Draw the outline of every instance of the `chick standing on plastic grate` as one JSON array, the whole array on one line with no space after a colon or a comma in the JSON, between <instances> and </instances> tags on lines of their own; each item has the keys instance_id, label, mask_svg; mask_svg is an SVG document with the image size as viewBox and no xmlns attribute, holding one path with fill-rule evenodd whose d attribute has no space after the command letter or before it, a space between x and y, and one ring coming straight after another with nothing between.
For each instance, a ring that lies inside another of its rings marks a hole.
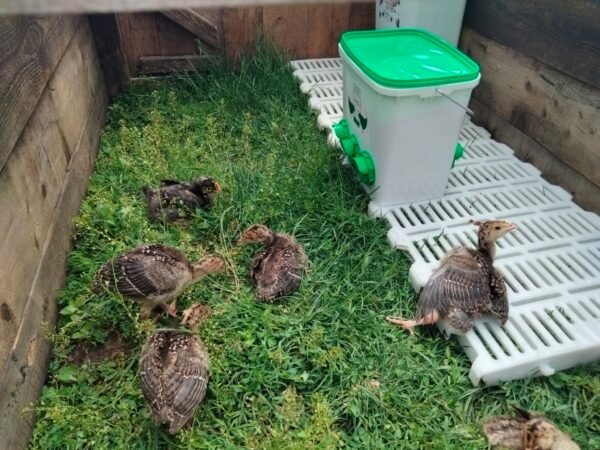
<instances>
[{"instance_id":1,"label":"chick standing on plastic grate","mask_svg":"<svg viewBox=\"0 0 600 450\"><path fill-rule=\"evenodd\" d=\"M432 324L446 318L451 326L464 333L470 330L473 325L473 320L487 313L492 313L503 325L508 317L508 305L505 282L502 277L493 267L493 260L495 256L495 241L517 228L514 224L499 220L481 222L470 221L479 227L478 236L478 246L477 250L464 247L457 247L448 252L423 288L418 301L416 320L409 320L399 317L386 317L387 322L401 326L413 335L415 326Z\"/></svg>"},{"instance_id":2,"label":"chick standing on plastic grate","mask_svg":"<svg viewBox=\"0 0 600 450\"><path fill-rule=\"evenodd\" d=\"M495 416L487 419L483 425L483 430L493 448L500 448L516 450L580 450L579 446L566 434L560 430L551 422L542 415L533 414L520 408L515 408L517 417L501 416Z\"/></svg>"}]
</instances>

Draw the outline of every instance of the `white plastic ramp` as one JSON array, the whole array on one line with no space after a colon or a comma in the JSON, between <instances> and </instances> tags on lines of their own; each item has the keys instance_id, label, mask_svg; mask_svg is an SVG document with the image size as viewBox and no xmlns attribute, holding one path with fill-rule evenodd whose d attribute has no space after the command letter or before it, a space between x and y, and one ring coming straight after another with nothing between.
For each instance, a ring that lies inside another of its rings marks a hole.
<instances>
[{"instance_id":1,"label":"white plastic ramp","mask_svg":"<svg viewBox=\"0 0 600 450\"><path fill-rule=\"evenodd\" d=\"M471 331L457 337L472 362L470 377L475 386L482 381L488 384L531 376L550 375L557 371L600 359L600 218L574 204L566 191L545 181L536 168L517 159L509 147L491 139L487 131L466 120L458 140L465 146L465 154L452 170L444 196L430 201L399 205L382 210L369 207L370 215L386 218L390 226L388 238L392 246L407 251L414 261L409 273L411 282L417 291L424 285L444 254L457 245L476 245L476 229L467 222L472 218L479 219L504 218L519 225L519 229L507 235L498 242L496 265L505 277L509 292L510 312L508 321L503 327L490 317L478 320ZM317 127L328 130L343 117L342 66L339 58L296 61L290 63L303 91L309 95L309 106L318 112ZM438 326L447 336L454 331L443 323ZM340 144L331 132L327 141L334 147Z\"/></svg>"}]
</instances>

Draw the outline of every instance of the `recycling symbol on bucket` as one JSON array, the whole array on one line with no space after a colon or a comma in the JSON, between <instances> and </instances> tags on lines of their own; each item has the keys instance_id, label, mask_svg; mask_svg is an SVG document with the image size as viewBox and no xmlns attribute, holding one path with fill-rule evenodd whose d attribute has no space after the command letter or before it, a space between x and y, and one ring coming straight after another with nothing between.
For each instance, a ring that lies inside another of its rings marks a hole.
<instances>
[{"instance_id":1,"label":"recycling symbol on bucket","mask_svg":"<svg viewBox=\"0 0 600 450\"><path fill-rule=\"evenodd\" d=\"M368 121L367 117L363 116L359 111L357 115L355 115L356 109L356 107L349 97L348 98L348 104L350 115L352 118L357 127L364 131L367 127Z\"/></svg>"}]
</instances>

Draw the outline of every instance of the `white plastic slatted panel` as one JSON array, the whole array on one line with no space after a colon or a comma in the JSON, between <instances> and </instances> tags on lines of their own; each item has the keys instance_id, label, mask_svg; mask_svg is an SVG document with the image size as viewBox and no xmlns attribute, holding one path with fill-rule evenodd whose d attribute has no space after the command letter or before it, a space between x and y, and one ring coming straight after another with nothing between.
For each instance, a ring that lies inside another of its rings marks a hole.
<instances>
[{"instance_id":1,"label":"white plastic slatted panel","mask_svg":"<svg viewBox=\"0 0 600 450\"><path fill-rule=\"evenodd\" d=\"M550 375L556 371L600 359L600 218L576 206L566 191L543 180L536 168L517 159L510 148L491 139L488 132L466 120L458 140L465 146L465 154L451 173L446 193L442 198L379 210L370 209L370 214L384 217L391 226L387 236L393 246L406 250L415 261L410 270L410 279L417 291L423 286L443 255L452 248L461 245L474 246L476 242L475 228L467 222L472 218L483 219L504 218L519 225L519 229L499 240L496 266L504 275L509 291L510 313L508 322L503 327L491 318L481 318L471 331L457 338L472 361L470 377L474 384L484 381L489 384L536 375ZM328 129L343 117L341 61L336 59L296 61L291 64L310 99L310 106L319 112L318 127ZM328 140L333 147L339 145L334 135L330 132ZM439 326L446 335L453 332L443 323Z\"/></svg>"},{"instance_id":2,"label":"white plastic slatted panel","mask_svg":"<svg viewBox=\"0 0 600 450\"><path fill-rule=\"evenodd\" d=\"M458 338L473 362L470 374L473 383L477 384L482 380L490 384L505 380L521 378L537 374L549 375L556 371L600 358L600 221L596 215L571 207L559 209L561 205L550 204L545 212L514 214L494 214L498 218L508 217L520 228L498 242L498 255L495 266L503 273L509 290L510 314L508 323L503 327L491 319L479 320L473 330ZM422 287L445 252L458 245L475 245L475 228L462 224L431 233L414 234L408 245L409 252L416 261L411 268L411 279L416 288ZM447 335L452 331L443 323L440 327Z\"/></svg>"},{"instance_id":3,"label":"white plastic slatted panel","mask_svg":"<svg viewBox=\"0 0 600 450\"><path fill-rule=\"evenodd\" d=\"M332 84L321 86L316 86L312 88L310 92L309 105L315 110L320 111L321 105L326 102L334 102L341 106L342 104L343 87L341 83L339 84Z\"/></svg>"},{"instance_id":4,"label":"white plastic slatted panel","mask_svg":"<svg viewBox=\"0 0 600 450\"><path fill-rule=\"evenodd\" d=\"M341 59L337 58L330 58L326 59L317 59L298 61L294 61L290 64L294 70L294 75L299 79L301 83L300 87L303 93L308 93L313 88L319 86L325 86L331 84L336 85L340 85L342 80L342 66Z\"/></svg>"}]
</instances>

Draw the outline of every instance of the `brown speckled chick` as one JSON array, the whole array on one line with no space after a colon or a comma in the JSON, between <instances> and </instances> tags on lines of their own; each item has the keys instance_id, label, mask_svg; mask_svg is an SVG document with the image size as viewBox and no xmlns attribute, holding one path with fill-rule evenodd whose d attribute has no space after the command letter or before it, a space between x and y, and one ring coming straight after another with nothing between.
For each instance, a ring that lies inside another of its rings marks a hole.
<instances>
[{"instance_id":1,"label":"brown speckled chick","mask_svg":"<svg viewBox=\"0 0 600 450\"><path fill-rule=\"evenodd\" d=\"M96 292L106 289L137 301L141 304L140 318L148 318L154 307L160 306L172 316L176 316L175 299L180 293L190 285L199 281L207 274L223 271L225 266L221 258L211 255L205 257L195 264L191 264L183 253L177 249L160 244L149 244L134 249L118 256L103 266L98 272L92 289Z\"/></svg>"},{"instance_id":2,"label":"brown speckled chick","mask_svg":"<svg viewBox=\"0 0 600 450\"><path fill-rule=\"evenodd\" d=\"M196 409L205 397L209 375L210 362L209 357L199 338L192 333L173 330L155 331L147 341L142 350L139 363L143 395L151 411L154 422L158 424L168 424L170 433L175 434L191 419ZM183 312L182 325L194 332L211 312L206 305L197 304Z\"/></svg>"},{"instance_id":3,"label":"brown speckled chick","mask_svg":"<svg viewBox=\"0 0 600 450\"><path fill-rule=\"evenodd\" d=\"M261 243L266 247L253 257L250 273L250 279L256 287L256 298L261 301L271 302L279 297L291 294L299 288L303 272L306 265L307 259L302 247L291 236L281 233L275 233L264 225L253 225L244 232L239 240L239 244L256 243Z\"/></svg>"},{"instance_id":4,"label":"brown speckled chick","mask_svg":"<svg viewBox=\"0 0 600 450\"><path fill-rule=\"evenodd\" d=\"M421 291L417 307L416 320L407 320L400 317L387 317L388 322L401 326L412 334L416 326L433 324L443 319L447 319L450 325L464 333L471 329L474 320L483 314L491 313L503 324L507 321L509 308L505 283L502 277L493 267L493 260L495 256L495 241L518 227L508 222L499 220L493 220L484 222L470 221L479 227L478 236L478 249L458 247L448 252Z\"/></svg>"},{"instance_id":5,"label":"brown speckled chick","mask_svg":"<svg viewBox=\"0 0 600 450\"><path fill-rule=\"evenodd\" d=\"M579 450L580 448L569 436L560 430L551 422L542 415L533 414L520 408L515 408L517 413L516 417L502 416L495 416L488 419L483 423L483 430L491 445L495 448L518 450Z\"/></svg>"},{"instance_id":6,"label":"brown speckled chick","mask_svg":"<svg viewBox=\"0 0 600 450\"><path fill-rule=\"evenodd\" d=\"M190 212L197 208L206 209L210 207L216 194L222 190L219 183L211 177L202 176L191 183L183 182L172 180L163 180L163 185L157 189L153 189L149 187L144 187L143 191L146 197L148 204L148 214L151 219L159 220L174 221L189 216Z\"/></svg>"}]
</instances>

